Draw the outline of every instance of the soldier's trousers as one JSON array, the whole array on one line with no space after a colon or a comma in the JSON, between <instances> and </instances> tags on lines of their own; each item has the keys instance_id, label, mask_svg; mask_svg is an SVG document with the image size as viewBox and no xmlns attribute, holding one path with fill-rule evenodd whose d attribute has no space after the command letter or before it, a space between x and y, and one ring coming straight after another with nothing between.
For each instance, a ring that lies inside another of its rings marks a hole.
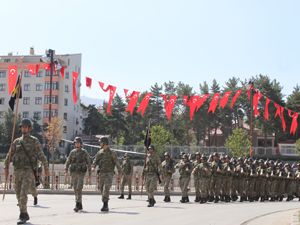
<instances>
[{"instance_id":1,"label":"soldier's trousers","mask_svg":"<svg viewBox=\"0 0 300 225\"><path fill-rule=\"evenodd\" d=\"M296 184L294 180L288 180L287 183L287 187L286 185L287 190L286 191L289 196L291 196L295 194L296 192Z\"/></svg>"},{"instance_id":2,"label":"soldier's trousers","mask_svg":"<svg viewBox=\"0 0 300 225\"><path fill-rule=\"evenodd\" d=\"M84 180L85 173L79 172L75 173L71 173L71 180L75 195L75 201L81 203L82 201L82 192Z\"/></svg>"},{"instance_id":3,"label":"soldier's trousers","mask_svg":"<svg viewBox=\"0 0 300 225\"><path fill-rule=\"evenodd\" d=\"M165 196L170 196L170 192L169 188L170 182L172 178L172 175L165 175L164 178L164 192Z\"/></svg>"},{"instance_id":4,"label":"soldier's trousers","mask_svg":"<svg viewBox=\"0 0 300 225\"><path fill-rule=\"evenodd\" d=\"M246 197L246 193L245 189L246 183L246 177L238 177L238 192L240 197Z\"/></svg>"},{"instance_id":5,"label":"soldier's trousers","mask_svg":"<svg viewBox=\"0 0 300 225\"><path fill-rule=\"evenodd\" d=\"M232 196L237 196L238 194L239 180L240 179L236 176L233 176L232 180L231 193Z\"/></svg>"},{"instance_id":6,"label":"soldier's trousers","mask_svg":"<svg viewBox=\"0 0 300 225\"><path fill-rule=\"evenodd\" d=\"M14 172L15 177L14 181L14 185L19 207L21 213L27 213L27 200L28 200L27 196L34 181L33 172L31 168L25 169L16 169Z\"/></svg>"},{"instance_id":7,"label":"soldier's trousers","mask_svg":"<svg viewBox=\"0 0 300 225\"><path fill-rule=\"evenodd\" d=\"M207 198L208 196L209 187L210 177L202 177L199 179L200 193L200 197L203 198Z\"/></svg>"},{"instance_id":8,"label":"soldier's trousers","mask_svg":"<svg viewBox=\"0 0 300 225\"><path fill-rule=\"evenodd\" d=\"M114 173L113 172L111 173L100 173L99 175L100 181L99 179L99 184L100 192L102 196L102 200L103 202L107 202L109 199L109 192L112 185L112 182Z\"/></svg>"},{"instance_id":9,"label":"soldier's trousers","mask_svg":"<svg viewBox=\"0 0 300 225\"><path fill-rule=\"evenodd\" d=\"M126 184L128 185L128 189L130 196L132 192L132 175L128 174L130 175L123 174L121 180L121 184L120 191L121 189L121 194L124 194L124 189Z\"/></svg>"},{"instance_id":10,"label":"soldier's trousers","mask_svg":"<svg viewBox=\"0 0 300 225\"><path fill-rule=\"evenodd\" d=\"M211 185L212 191L214 193L212 193L216 198L216 196L220 196L221 188L221 184L222 178L221 180L221 175L214 175L216 176L212 176L211 183L212 181Z\"/></svg>"},{"instance_id":11,"label":"soldier's trousers","mask_svg":"<svg viewBox=\"0 0 300 225\"><path fill-rule=\"evenodd\" d=\"M188 187L190 179L190 177L184 177L180 176L179 181L179 185L182 193L182 197L188 197Z\"/></svg>"},{"instance_id":12,"label":"soldier's trousers","mask_svg":"<svg viewBox=\"0 0 300 225\"><path fill-rule=\"evenodd\" d=\"M194 181L195 193L196 197L200 197L200 180L198 176L194 176Z\"/></svg>"},{"instance_id":13,"label":"soldier's trousers","mask_svg":"<svg viewBox=\"0 0 300 225\"><path fill-rule=\"evenodd\" d=\"M259 196L262 197L266 196L266 178L264 177L258 177L257 182L258 180L258 185L259 191L258 189L259 193Z\"/></svg>"},{"instance_id":14,"label":"soldier's trousers","mask_svg":"<svg viewBox=\"0 0 300 225\"><path fill-rule=\"evenodd\" d=\"M231 195L232 179L232 177L230 176L223 176L223 181L224 181L222 185L221 184L222 190L222 195L229 196Z\"/></svg>"},{"instance_id":15,"label":"soldier's trousers","mask_svg":"<svg viewBox=\"0 0 300 225\"><path fill-rule=\"evenodd\" d=\"M146 174L145 179L145 188L148 195L149 200L150 199L154 199L154 192L157 188L157 184L158 180L157 174L152 174L153 173L149 174Z\"/></svg>"}]
</instances>

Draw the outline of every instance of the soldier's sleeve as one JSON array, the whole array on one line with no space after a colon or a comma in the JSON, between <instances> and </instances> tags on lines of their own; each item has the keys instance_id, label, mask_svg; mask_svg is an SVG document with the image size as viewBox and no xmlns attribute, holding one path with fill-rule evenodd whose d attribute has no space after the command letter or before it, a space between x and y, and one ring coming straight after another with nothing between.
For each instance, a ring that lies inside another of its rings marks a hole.
<instances>
[{"instance_id":1,"label":"soldier's sleeve","mask_svg":"<svg viewBox=\"0 0 300 225\"><path fill-rule=\"evenodd\" d=\"M40 143L38 139L35 139L35 148L38 158L42 163L44 167L45 172L47 170L49 170L48 163L45 155L43 151L42 150L41 144Z\"/></svg>"},{"instance_id":2,"label":"soldier's sleeve","mask_svg":"<svg viewBox=\"0 0 300 225\"><path fill-rule=\"evenodd\" d=\"M91 160L89 155L87 151L86 152L86 160L88 173L90 176L91 172Z\"/></svg>"},{"instance_id":3,"label":"soldier's sleeve","mask_svg":"<svg viewBox=\"0 0 300 225\"><path fill-rule=\"evenodd\" d=\"M15 153L16 149L16 140L12 143L11 147L8 152L5 159L4 164L4 168L9 168L9 165L11 161L12 163L12 159Z\"/></svg>"},{"instance_id":4,"label":"soldier's sleeve","mask_svg":"<svg viewBox=\"0 0 300 225\"><path fill-rule=\"evenodd\" d=\"M121 173L122 169L120 165L119 161L117 157L117 155L114 151L113 153L113 157L115 162L115 164L119 173Z\"/></svg>"},{"instance_id":5,"label":"soldier's sleeve","mask_svg":"<svg viewBox=\"0 0 300 225\"><path fill-rule=\"evenodd\" d=\"M99 154L100 156L99 152L97 152L91 166L94 168L97 166L97 163L99 159Z\"/></svg>"},{"instance_id":6,"label":"soldier's sleeve","mask_svg":"<svg viewBox=\"0 0 300 225\"><path fill-rule=\"evenodd\" d=\"M71 163L72 159L72 155L74 155L72 153L74 152L71 151L66 161L65 166L65 171L67 172Z\"/></svg>"},{"instance_id":7,"label":"soldier's sleeve","mask_svg":"<svg viewBox=\"0 0 300 225\"><path fill-rule=\"evenodd\" d=\"M158 170L159 172L162 171L162 167L160 158L159 157L158 155L157 157L156 161L157 159Z\"/></svg>"}]
</instances>

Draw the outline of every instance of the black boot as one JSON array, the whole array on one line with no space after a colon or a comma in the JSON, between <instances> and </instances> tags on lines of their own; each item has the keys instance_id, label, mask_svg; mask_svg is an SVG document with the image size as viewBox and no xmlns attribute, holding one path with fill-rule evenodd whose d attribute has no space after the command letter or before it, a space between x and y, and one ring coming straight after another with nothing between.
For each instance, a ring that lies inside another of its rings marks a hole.
<instances>
[{"instance_id":1,"label":"black boot","mask_svg":"<svg viewBox=\"0 0 300 225\"><path fill-rule=\"evenodd\" d=\"M220 199L218 198L220 197L216 196L214 202L214 203L218 203Z\"/></svg>"},{"instance_id":2,"label":"black boot","mask_svg":"<svg viewBox=\"0 0 300 225\"><path fill-rule=\"evenodd\" d=\"M104 201L106 202L103 202L103 207L101 209L102 212L106 212L109 211L108 205L108 201Z\"/></svg>"},{"instance_id":3,"label":"black boot","mask_svg":"<svg viewBox=\"0 0 300 225\"><path fill-rule=\"evenodd\" d=\"M37 205L38 203L38 198L36 197L34 197L34 205Z\"/></svg>"},{"instance_id":4,"label":"black boot","mask_svg":"<svg viewBox=\"0 0 300 225\"><path fill-rule=\"evenodd\" d=\"M80 211L79 210L79 204L81 203L77 202L76 203L75 208L73 210L76 212Z\"/></svg>"},{"instance_id":5,"label":"black boot","mask_svg":"<svg viewBox=\"0 0 300 225\"><path fill-rule=\"evenodd\" d=\"M170 202L171 201L170 196L166 196L166 198L165 202Z\"/></svg>"},{"instance_id":6,"label":"black boot","mask_svg":"<svg viewBox=\"0 0 300 225\"><path fill-rule=\"evenodd\" d=\"M124 199L124 194L122 194L117 198L120 199Z\"/></svg>"},{"instance_id":7,"label":"black boot","mask_svg":"<svg viewBox=\"0 0 300 225\"><path fill-rule=\"evenodd\" d=\"M194 201L195 202L200 202L200 197L198 196L197 195Z\"/></svg>"},{"instance_id":8,"label":"black boot","mask_svg":"<svg viewBox=\"0 0 300 225\"><path fill-rule=\"evenodd\" d=\"M17 223L18 224L24 224L28 221L26 220L29 220L29 216L28 213L20 213L19 219Z\"/></svg>"},{"instance_id":9,"label":"black boot","mask_svg":"<svg viewBox=\"0 0 300 225\"><path fill-rule=\"evenodd\" d=\"M82 203L80 201L78 204L78 210L82 210L83 208Z\"/></svg>"},{"instance_id":10,"label":"black boot","mask_svg":"<svg viewBox=\"0 0 300 225\"><path fill-rule=\"evenodd\" d=\"M186 198L185 197L181 197L183 198L179 201L182 203L186 203Z\"/></svg>"},{"instance_id":11,"label":"black boot","mask_svg":"<svg viewBox=\"0 0 300 225\"><path fill-rule=\"evenodd\" d=\"M189 197L187 195L186 200L186 202L189 202Z\"/></svg>"},{"instance_id":12,"label":"black boot","mask_svg":"<svg viewBox=\"0 0 300 225\"><path fill-rule=\"evenodd\" d=\"M131 194L129 194L127 198L127 200L130 200L131 198Z\"/></svg>"},{"instance_id":13,"label":"black boot","mask_svg":"<svg viewBox=\"0 0 300 225\"><path fill-rule=\"evenodd\" d=\"M147 207L153 207L155 203L155 200L153 199L149 199L149 205L148 203Z\"/></svg>"},{"instance_id":14,"label":"black boot","mask_svg":"<svg viewBox=\"0 0 300 225\"><path fill-rule=\"evenodd\" d=\"M167 196L165 196L163 200L165 202L167 202Z\"/></svg>"}]
</instances>

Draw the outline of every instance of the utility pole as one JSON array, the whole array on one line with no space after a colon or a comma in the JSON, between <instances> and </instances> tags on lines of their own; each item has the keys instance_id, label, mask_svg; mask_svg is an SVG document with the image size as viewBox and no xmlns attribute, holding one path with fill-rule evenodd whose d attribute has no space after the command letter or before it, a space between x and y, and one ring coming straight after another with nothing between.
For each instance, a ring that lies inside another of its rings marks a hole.
<instances>
[{"instance_id":1,"label":"utility pole","mask_svg":"<svg viewBox=\"0 0 300 225\"><path fill-rule=\"evenodd\" d=\"M253 155L254 154L253 145L253 99L254 85L252 81L250 81L249 84L250 97L250 138L251 144L250 157L251 155L251 150Z\"/></svg>"}]
</instances>

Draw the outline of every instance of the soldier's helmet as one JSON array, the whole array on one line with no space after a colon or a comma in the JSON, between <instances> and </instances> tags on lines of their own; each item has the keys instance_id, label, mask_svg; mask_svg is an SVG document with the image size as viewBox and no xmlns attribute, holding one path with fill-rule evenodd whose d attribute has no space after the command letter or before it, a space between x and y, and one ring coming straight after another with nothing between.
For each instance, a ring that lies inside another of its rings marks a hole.
<instances>
[{"instance_id":1,"label":"soldier's helmet","mask_svg":"<svg viewBox=\"0 0 300 225\"><path fill-rule=\"evenodd\" d=\"M165 156L170 156L169 152L165 152L164 155Z\"/></svg>"},{"instance_id":2,"label":"soldier's helmet","mask_svg":"<svg viewBox=\"0 0 300 225\"><path fill-rule=\"evenodd\" d=\"M149 151L150 149L155 150L155 149L154 145L150 145L148 148Z\"/></svg>"},{"instance_id":3,"label":"soldier's helmet","mask_svg":"<svg viewBox=\"0 0 300 225\"><path fill-rule=\"evenodd\" d=\"M300 163L295 164L299 167L300 167Z\"/></svg>"},{"instance_id":4,"label":"soldier's helmet","mask_svg":"<svg viewBox=\"0 0 300 225\"><path fill-rule=\"evenodd\" d=\"M26 118L25 118L23 119L22 119L20 127L21 126L25 126L32 127L32 123L30 119Z\"/></svg>"},{"instance_id":5,"label":"soldier's helmet","mask_svg":"<svg viewBox=\"0 0 300 225\"><path fill-rule=\"evenodd\" d=\"M103 144L108 145L109 142L107 137L101 137L99 141L100 144Z\"/></svg>"},{"instance_id":6,"label":"soldier's helmet","mask_svg":"<svg viewBox=\"0 0 300 225\"><path fill-rule=\"evenodd\" d=\"M206 162L207 161L207 157L206 156L202 156L201 159Z\"/></svg>"},{"instance_id":7,"label":"soldier's helmet","mask_svg":"<svg viewBox=\"0 0 300 225\"><path fill-rule=\"evenodd\" d=\"M285 163L284 166L285 167L290 167L290 164L289 163Z\"/></svg>"},{"instance_id":8,"label":"soldier's helmet","mask_svg":"<svg viewBox=\"0 0 300 225\"><path fill-rule=\"evenodd\" d=\"M126 152L123 156L124 160L126 158L128 158L128 154Z\"/></svg>"},{"instance_id":9,"label":"soldier's helmet","mask_svg":"<svg viewBox=\"0 0 300 225\"><path fill-rule=\"evenodd\" d=\"M78 142L81 144L83 143L82 140L82 138L80 137L75 137L74 142L74 144Z\"/></svg>"},{"instance_id":10,"label":"soldier's helmet","mask_svg":"<svg viewBox=\"0 0 300 225\"><path fill-rule=\"evenodd\" d=\"M182 159L188 159L189 158L188 154L183 154Z\"/></svg>"}]
</instances>

